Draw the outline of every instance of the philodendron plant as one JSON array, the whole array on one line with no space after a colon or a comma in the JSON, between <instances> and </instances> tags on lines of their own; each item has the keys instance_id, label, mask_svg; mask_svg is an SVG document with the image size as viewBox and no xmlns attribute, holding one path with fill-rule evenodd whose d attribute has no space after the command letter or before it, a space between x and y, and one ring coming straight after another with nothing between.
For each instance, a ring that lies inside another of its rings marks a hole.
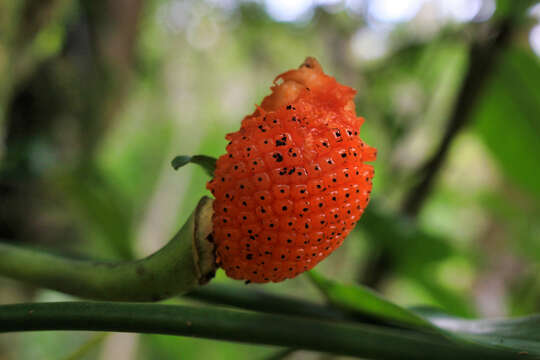
<instances>
[{"instance_id":1,"label":"philodendron plant","mask_svg":"<svg viewBox=\"0 0 540 360\"><path fill-rule=\"evenodd\" d=\"M495 359L540 358L540 316L495 320L465 320L428 308L407 309L391 303L369 289L328 279L311 269L339 247L365 211L369 201L374 173L369 161L375 161L376 151L361 140L358 134L364 118L357 117L353 99L355 91L325 74L316 59L307 58L300 68L283 73L276 78L272 91L250 115L244 118L239 131L226 135L230 142L224 155L217 159L202 155L176 157L171 164L177 169L191 162L202 166L212 178L206 185L216 199L202 198L191 216L170 242L157 252L141 260L122 262L109 262L75 259L0 243L0 275L45 288L55 290L93 301L17 304L0 306L0 332L39 330L91 330L170 334L283 346L377 359ZM324 305L249 290L245 288L207 285L221 266L230 278L256 283L279 282L307 272L307 277L328 300ZM159 301L179 295L187 296L206 302L239 308L235 310L212 306L199 307L142 303Z\"/></svg>"}]
</instances>

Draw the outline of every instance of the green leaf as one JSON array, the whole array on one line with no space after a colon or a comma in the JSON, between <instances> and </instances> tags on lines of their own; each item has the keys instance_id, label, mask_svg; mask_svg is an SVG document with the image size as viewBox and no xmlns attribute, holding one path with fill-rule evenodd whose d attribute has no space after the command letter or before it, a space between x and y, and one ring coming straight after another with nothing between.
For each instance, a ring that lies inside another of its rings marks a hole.
<instances>
[{"instance_id":1,"label":"green leaf","mask_svg":"<svg viewBox=\"0 0 540 360\"><path fill-rule=\"evenodd\" d=\"M438 310L431 308L418 308L406 309L390 302L370 289L356 285L345 285L335 281L327 279L314 271L309 271L309 276L312 281L328 299L331 304L344 310L370 316L394 324L424 331L435 332L453 342L458 346L475 346L486 347L503 351L512 351L518 354L540 356L540 314L522 318L471 320L450 316Z\"/></svg>"},{"instance_id":2,"label":"green leaf","mask_svg":"<svg viewBox=\"0 0 540 360\"><path fill-rule=\"evenodd\" d=\"M533 355L540 356L540 315L533 315L525 317L501 319L480 319L472 320L453 317L436 309L419 307L414 309L415 312L423 316L435 325L456 335L456 339L460 339L461 341L505 349L514 350L523 355Z\"/></svg>"},{"instance_id":3,"label":"green leaf","mask_svg":"<svg viewBox=\"0 0 540 360\"><path fill-rule=\"evenodd\" d=\"M517 185L540 198L540 167L538 167L538 155L540 151L540 124L538 120L540 112L540 63L531 52L527 52L523 50L514 49L507 52L502 58L494 77L487 88L476 112L475 117L478 133L506 174Z\"/></svg>"},{"instance_id":4,"label":"green leaf","mask_svg":"<svg viewBox=\"0 0 540 360\"><path fill-rule=\"evenodd\" d=\"M321 291L332 305L347 311L355 312L377 318L393 324L403 325L414 328L429 329L436 329L432 324L413 312L397 305L387 300L372 290L363 286L345 285L335 281L326 278L313 270L308 273L310 279Z\"/></svg>"},{"instance_id":5,"label":"green leaf","mask_svg":"<svg viewBox=\"0 0 540 360\"><path fill-rule=\"evenodd\" d=\"M189 163L193 163L198 165L202 167L206 172L209 176L213 176L216 166L216 158L204 155L195 155L193 156L181 155L174 158L171 163L172 167L177 170L185 165Z\"/></svg>"}]
</instances>

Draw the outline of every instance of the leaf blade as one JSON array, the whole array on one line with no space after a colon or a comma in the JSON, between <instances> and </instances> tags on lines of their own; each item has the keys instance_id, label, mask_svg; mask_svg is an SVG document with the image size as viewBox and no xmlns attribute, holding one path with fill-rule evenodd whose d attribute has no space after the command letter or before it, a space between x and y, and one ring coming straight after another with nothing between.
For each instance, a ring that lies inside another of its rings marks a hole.
<instances>
[{"instance_id":1,"label":"leaf blade","mask_svg":"<svg viewBox=\"0 0 540 360\"><path fill-rule=\"evenodd\" d=\"M195 155L191 156L185 155L179 155L174 158L171 162L171 166L176 170L190 163L196 164L203 168L208 175L212 177L214 173L216 166L217 159L206 155Z\"/></svg>"}]
</instances>

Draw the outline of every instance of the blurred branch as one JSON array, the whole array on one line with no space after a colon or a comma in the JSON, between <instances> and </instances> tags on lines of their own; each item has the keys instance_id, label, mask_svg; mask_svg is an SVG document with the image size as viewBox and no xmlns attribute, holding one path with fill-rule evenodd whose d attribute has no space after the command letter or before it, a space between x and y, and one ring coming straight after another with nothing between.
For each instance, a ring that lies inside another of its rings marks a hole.
<instances>
[{"instance_id":1,"label":"blurred branch","mask_svg":"<svg viewBox=\"0 0 540 360\"><path fill-rule=\"evenodd\" d=\"M4 135L4 131L6 112L11 93L16 84L37 65L39 61L31 50L37 36L51 21L60 15L68 2L64 0L26 1L21 0L9 5L0 3L0 11L4 12L0 18L5 23L0 26L0 76L1 80L0 85L0 159L2 155Z\"/></svg>"},{"instance_id":2,"label":"blurred branch","mask_svg":"<svg viewBox=\"0 0 540 360\"><path fill-rule=\"evenodd\" d=\"M466 343L458 344L436 335L362 324L352 324L306 319L285 316L236 311L210 307L192 307L150 304L92 302L58 302L54 303L21 304L0 306L0 332L46 330L79 330L133 332L178 335L270 345L285 346L374 359L432 359L435 355L439 359L507 359L516 352Z\"/></svg>"},{"instance_id":3,"label":"blurred branch","mask_svg":"<svg viewBox=\"0 0 540 360\"><path fill-rule=\"evenodd\" d=\"M471 120L472 113L486 83L493 71L500 55L507 46L516 26L518 16L514 13L501 20L493 26L490 37L474 41L469 49L469 64L455 104L451 113L440 144L434 154L427 160L414 177L419 179L416 184L405 196L401 212L409 218L416 218L429 195L430 195L438 175L446 160L452 142ZM361 282L370 287L378 288L382 282L392 270L394 262L391 252L385 248L380 248L367 265L366 270L362 277Z\"/></svg>"},{"instance_id":4,"label":"blurred branch","mask_svg":"<svg viewBox=\"0 0 540 360\"><path fill-rule=\"evenodd\" d=\"M451 144L458 134L471 120L471 114L481 94L487 80L491 74L501 53L507 46L513 30L513 19L505 19L492 30L496 34L486 41L478 41L473 43L469 51L469 65L466 73L457 99L451 114L441 142L436 151L421 168L416 176L421 180L406 194L402 212L407 216L416 217L430 193L439 172L447 157Z\"/></svg>"},{"instance_id":5,"label":"blurred branch","mask_svg":"<svg viewBox=\"0 0 540 360\"><path fill-rule=\"evenodd\" d=\"M92 299L119 301L158 301L180 293L184 293L206 283L214 276L216 269L213 246L207 239L212 230L212 201L205 197L199 203L193 214L182 228L167 245L155 253L141 260L126 262L103 262L73 259L0 243L0 275L69 294Z\"/></svg>"}]
</instances>

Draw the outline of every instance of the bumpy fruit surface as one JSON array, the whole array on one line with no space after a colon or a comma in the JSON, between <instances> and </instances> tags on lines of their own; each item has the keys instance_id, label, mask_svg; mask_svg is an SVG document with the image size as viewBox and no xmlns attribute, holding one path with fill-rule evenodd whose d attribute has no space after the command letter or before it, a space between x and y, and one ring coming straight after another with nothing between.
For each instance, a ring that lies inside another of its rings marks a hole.
<instances>
[{"instance_id":1,"label":"bumpy fruit surface","mask_svg":"<svg viewBox=\"0 0 540 360\"><path fill-rule=\"evenodd\" d=\"M359 137L359 131L364 119L356 116L353 98L356 90L340 84L332 77L324 74L318 62L312 58L307 58L300 68L283 73L275 79L271 95L267 96L253 114L244 118L239 131L227 135L227 153L218 159L214 177L207 186L215 197L213 222L217 259L229 277L260 283L272 281L277 282L293 277L313 267L341 245L344 239L354 227L368 203L372 185L373 167L363 162L375 160L376 150L366 145Z\"/></svg>"}]
</instances>

